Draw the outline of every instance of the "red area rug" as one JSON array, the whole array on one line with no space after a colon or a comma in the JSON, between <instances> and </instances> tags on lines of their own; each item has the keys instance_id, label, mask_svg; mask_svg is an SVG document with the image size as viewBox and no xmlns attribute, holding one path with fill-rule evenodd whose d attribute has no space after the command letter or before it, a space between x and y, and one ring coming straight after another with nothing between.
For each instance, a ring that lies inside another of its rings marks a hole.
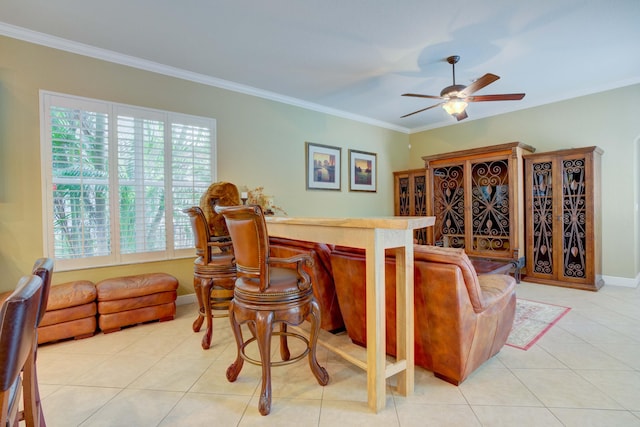
<instances>
[{"instance_id":1,"label":"red area rug","mask_svg":"<svg viewBox=\"0 0 640 427\"><path fill-rule=\"evenodd\" d=\"M555 324L570 310L570 308L546 303L522 299L517 299L515 318L513 327L506 344L510 346L524 350L528 350L532 346Z\"/></svg>"}]
</instances>

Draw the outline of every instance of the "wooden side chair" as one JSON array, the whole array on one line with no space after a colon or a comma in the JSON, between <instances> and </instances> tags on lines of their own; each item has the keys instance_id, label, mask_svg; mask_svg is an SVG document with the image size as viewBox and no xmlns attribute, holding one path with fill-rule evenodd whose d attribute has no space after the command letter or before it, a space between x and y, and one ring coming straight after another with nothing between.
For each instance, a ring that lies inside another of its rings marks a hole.
<instances>
[{"instance_id":1,"label":"wooden side chair","mask_svg":"<svg viewBox=\"0 0 640 427\"><path fill-rule=\"evenodd\" d=\"M32 274L41 278L42 284L41 300L39 306L32 351L28 358L23 370L23 375L24 389L23 393L24 411L24 417L27 427L35 426L42 427L46 426L45 420L42 408L38 385L36 364L38 343L37 330L45 314L51 285L51 280L53 273L54 263L53 259L47 258L39 258L34 264L32 270Z\"/></svg>"},{"instance_id":2,"label":"wooden side chair","mask_svg":"<svg viewBox=\"0 0 640 427\"><path fill-rule=\"evenodd\" d=\"M21 372L33 350L33 343L35 339L37 318L41 301L42 285L42 278L32 275L20 279L14 292L5 300L0 311L0 373L0 426L17 426L22 414L18 411L22 387ZM25 402L25 406L31 406L31 402Z\"/></svg>"},{"instance_id":3,"label":"wooden side chair","mask_svg":"<svg viewBox=\"0 0 640 427\"><path fill-rule=\"evenodd\" d=\"M224 316L228 312L229 302L233 296L233 289L236 278L236 268L230 238L215 238L210 234L210 230L202 210L198 207L192 207L183 210L190 218L194 236L197 257L194 262L194 287L199 305L199 316L193 324L193 330L198 333L205 317L207 321L207 329L202 341L202 349L210 348L212 336L213 310L224 310Z\"/></svg>"},{"instance_id":4,"label":"wooden side chair","mask_svg":"<svg viewBox=\"0 0 640 427\"><path fill-rule=\"evenodd\" d=\"M235 382L242 368L244 361L262 366L262 387L259 402L259 410L262 415L269 414L271 407L271 366L277 366L295 362L307 356L311 370L320 385L326 385L330 379L327 371L317 363L316 348L320 323L320 308L313 295L310 278L303 268L304 263L313 263L307 254L286 258L270 257L268 235L263 213L259 206L216 207L216 211L223 214L232 239L237 267L237 279L235 283L234 296L229 309L229 317L237 345L237 355L235 360L228 368L226 374L228 381ZM290 355L287 343L287 337L295 337L306 343L305 350L293 358ZM309 338L297 333L287 331L287 325L299 325L308 317L310 317L311 327ZM271 362L271 335L280 335L280 350L282 361ZM254 360L245 353L246 346L256 340L261 360ZM245 341L242 335L241 325L247 323L253 336ZM280 331L273 332L274 323L281 323ZM282 268L288 264L293 268ZM271 266L277 262L279 267Z\"/></svg>"}]
</instances>

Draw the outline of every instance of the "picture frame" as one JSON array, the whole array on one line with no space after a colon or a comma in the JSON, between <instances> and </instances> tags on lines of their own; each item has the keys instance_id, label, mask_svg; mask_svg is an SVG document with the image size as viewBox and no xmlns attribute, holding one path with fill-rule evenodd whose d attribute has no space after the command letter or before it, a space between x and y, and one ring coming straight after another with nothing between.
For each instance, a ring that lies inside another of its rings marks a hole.
<instances>
[{"instance_id":1,"label":"picture frame","mask_svg":"<svg viewBox=\"0 0 640 427\"><path fill-rule=\"evenodd\" d=\"M377 192L377 154L373 153L349 149L349 191Z\"/></svg>"},{"instance_id":2,"label":"picture frame","mask_svg":"<svg viewBox=\"0 0 640 427\"><path fill-rule=\"evenodd\" d=\"M306 142L306 186L307 190L330 190L341 191L341 147L336 147Z\"/></svg>"}]
</instances>

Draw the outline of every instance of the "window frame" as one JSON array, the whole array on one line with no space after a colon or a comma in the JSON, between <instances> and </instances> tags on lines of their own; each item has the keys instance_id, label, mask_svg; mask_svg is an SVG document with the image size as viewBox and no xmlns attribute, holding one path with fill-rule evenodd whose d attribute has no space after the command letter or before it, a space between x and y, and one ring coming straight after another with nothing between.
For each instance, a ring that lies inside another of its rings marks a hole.
<instances>
[{"instance_id":1,"label":"window frame","mask_svg":"<svg viewBox=\"0 0 640 427\"><path fill-rule=\"evenodd\" d=\"M39 95L40 107L41 170L42 194L43 248L45 256L56 259L56 270L61 271L161 261L183 258L193 257L193 238L191 234L188 248L176 248L175 230L176 220L183 229L188 224L188 233L192 233L187 215L174 210L173 137L172 132L174 125L208 127L210 134L210 173L209 182L193 182L194 187L203 186L202 193L213 182L217 181L217 124L215 119L211 118L167 111L41 90ZM108 175L109 195L108 206L109 212L110 254L83 258L55 258L55 238L54 230L53 193L54 183L53 170L51 106L108 114ZM165 249L161 250L123 254L120 247L120 187L118 173L118 117L132 115L137 119L163 120L164 126L164 201ZM198 206L200 195L196 192L193 196L192 203ZM176 214L184 217L177 218Z\"/></svg>"}]
</instances>

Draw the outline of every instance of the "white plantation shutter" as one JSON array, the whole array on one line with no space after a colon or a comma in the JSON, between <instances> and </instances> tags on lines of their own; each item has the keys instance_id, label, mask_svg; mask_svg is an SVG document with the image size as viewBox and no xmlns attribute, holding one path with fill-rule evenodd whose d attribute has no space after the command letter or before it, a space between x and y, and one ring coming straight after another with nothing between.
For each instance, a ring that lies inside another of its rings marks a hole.
<instances>
[{"instance_id":1,"label":"white plantation shutter","mask_svg":"<svg viewBox=\"0 0 640 427\"><path fill-rule=\"evenodd\" d=\"M107 256L110 252L110 227L109 198L110 190L108 170L108 130L109 122L108 115L101 112L62 107L51 107L49 121L51 131L52 183L51 187L53 200L52 211L53 244L57 259L66 259ZM92 220L86 221L89 216Z\"/></svg>"},{"instance_id":2,"label":"white plantation shutter","mask_svg":"<svg viewBox=\"0 0 640 427\"><path fill-rule=\"evenodd\" d=\"M118 172L120 245L121 255L129 254L162 251L166 250L165 179L165 148L164 121L146 118L119 114L117 120L118 156Z\"/></svg>"},{"instance_id":3,"label":"white plantation shutter","mask_svg":"<svg viewBox=\"0 0 640 427\"><path fill-rule=\"evenodd\" d=\"M207 189L212 181L207 178L216 165L215 153L211 144L212 134L216 130L205 122L196 118L173 115L172 120L171 132L172 144L172 191L174 227L174 244L176 248L191 248L193 244L193 236L190 222L187 216L182 213L182 209L199 204L199 198ZM198 195L198 200L193 200L193 194Z\"/></svg>"},{"instance_id":4,"label":"white plantation shutter","mask_svg":"<svg viewBox=\"0 0 640 427\"><path fill-rule=\"evenodd\" d=\"M50 93L42 91L43 167L43 188L53 190L44 192L44 214L45 253L55 258L60 269L167 259L176 256L192 256L193 238L188 218L181 209L199 204L200 196L216 178L215 143L215 120Z\"/></svg>"}]
</instances>

